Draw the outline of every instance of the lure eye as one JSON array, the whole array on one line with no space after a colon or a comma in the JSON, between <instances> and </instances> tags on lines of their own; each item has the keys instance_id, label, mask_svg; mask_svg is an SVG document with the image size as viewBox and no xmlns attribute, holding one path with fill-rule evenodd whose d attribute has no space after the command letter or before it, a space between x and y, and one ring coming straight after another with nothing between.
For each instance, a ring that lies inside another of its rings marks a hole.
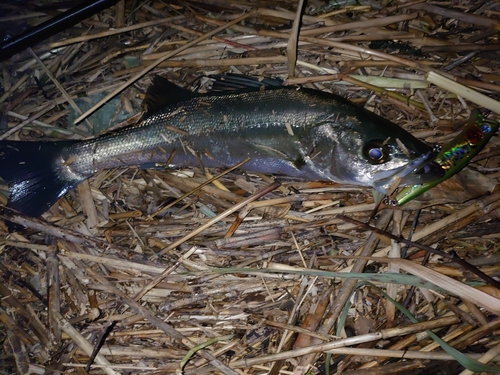
<instances>
[{"instance_id":1,"label":"lure eye","mask_svg":"<svg viewBox=\"0 0 500 375\"><path fill-rule=\"evenodd\" d=\"M366 143L363 148L363 154L368 161L372 164L381 164L387 161L389 155L388 151L386 147L381 140L373 140Z\"/></svg>"},{"instance_id":2,"label":"lure eye","mask_svg":"<svg viewBox=\"0 0 500 375\"><path fill-rule=\"evenodd\" d=\"M480 126L480 130L483 134L487 134L491 132L491 126L486 124L484 124Z\"/></svg>"}]
</instances>

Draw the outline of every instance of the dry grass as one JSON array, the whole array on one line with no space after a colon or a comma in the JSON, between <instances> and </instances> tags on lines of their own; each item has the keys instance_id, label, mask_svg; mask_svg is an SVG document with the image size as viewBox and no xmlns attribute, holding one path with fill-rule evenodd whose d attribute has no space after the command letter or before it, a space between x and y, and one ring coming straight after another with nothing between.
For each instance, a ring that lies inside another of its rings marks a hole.
<instances>
[{"instance_id":1,"label":"dry grass","mask_svg":"<svg viewBox=\"0 0 500 375\"><path fill-rule=\"evenodd\" d=\"M64 197L40 219L29 218L5 208L7 187L0 184L0 373L83 373L91 356L89 373L124 374L214 373L233 374L304 374L310 370L325 373L325 362L330 362L330 373L355 374L453 374L468 373L425 332L430 329L456 349L483 362L500 365L498 333L500 326L499 290L487 285L474 289L485 281L445 257L423 252L417 245L404 249L397 243L336 216L342 214L366 223L375 207L368 189L324 183L283 180L281 186L273 183L273 177L232 171L214 179L199 170L166 171L129 169L103 170ZM395 1L384 7L379 2L359 1L343 7L326 6L322 1L306 2L301 32L292 27L298 1L212 1L198 2L122 2L1 63L0 138L32 140L81 139L120 123L133 123L151 78L158 73L188 88L201 75L228 72L288 78L287 82L335 92L393 121L432 145L451 140L476 106L497 110L500 91L499 50L500 7L494 2L461 1L452 8L449 2ZM454 252L490 276L499 277L500 219L500 141L497 135L463 172L402 208L382 210L375 219L378 228L447 253ZM4 39L59 13L48 1L2 3L0 25ZM435 86L436 73L486 96L463 96L449 87ZM25 225L27 229L9 234L3 219ZM386 296L407 307L420 323L402 314ZM90 114L107 107L106 122ZM114 97L114 107L102 106Z\"/></svg>"}]
</instances>

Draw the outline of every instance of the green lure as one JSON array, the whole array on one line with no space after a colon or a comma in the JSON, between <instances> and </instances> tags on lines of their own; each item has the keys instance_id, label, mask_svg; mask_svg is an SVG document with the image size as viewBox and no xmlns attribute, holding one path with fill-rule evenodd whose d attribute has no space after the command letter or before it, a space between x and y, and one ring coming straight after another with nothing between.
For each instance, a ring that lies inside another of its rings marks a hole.
<instances>
[{"instance_id":1,"label":"green lure","mask_svg":"<svg viewBox=\"0 0 500 375\"><path fill-rule=\"evenodd\" d=\"M469 162L472 158L480 152L500 127L500 123L497 121L484 119L479 111L474 110L471 115L468 123L461 133L445 146L440 151L434 160L445 172L443 176L436 180L422 184L405 187L398 191L394 200L387 199L386 203L400 206L412 200L438 184L448 179L463 169Z\"/></svg>"}]
</instances>

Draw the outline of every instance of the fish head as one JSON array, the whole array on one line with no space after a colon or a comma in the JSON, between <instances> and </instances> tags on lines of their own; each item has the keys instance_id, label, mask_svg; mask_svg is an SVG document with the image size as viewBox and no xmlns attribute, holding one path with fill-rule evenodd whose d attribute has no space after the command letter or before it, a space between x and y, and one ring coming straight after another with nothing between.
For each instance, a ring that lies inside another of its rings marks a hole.
<instances>
[{"instance_id":1,"label":"fish head","mask_svg":"<svg viewBox=\"0 0 500 375\"><path fill-rule=\"evenodd\" d=\"M390 187L404 186L420 184L438 179L446 172L433 160L437 152L398 126L377 116L373 115L376 122L361 121L357 118L338 119L334 125L325 126L320 137L323 141L323 148L330 147L331 151L322 153L330 159L328 170L324 170L334 180L333 176L339 177L343 181L358 185L369 186L386 195ZM324 141L330 137L330 146Z\"/></svg>"}]
</instances>

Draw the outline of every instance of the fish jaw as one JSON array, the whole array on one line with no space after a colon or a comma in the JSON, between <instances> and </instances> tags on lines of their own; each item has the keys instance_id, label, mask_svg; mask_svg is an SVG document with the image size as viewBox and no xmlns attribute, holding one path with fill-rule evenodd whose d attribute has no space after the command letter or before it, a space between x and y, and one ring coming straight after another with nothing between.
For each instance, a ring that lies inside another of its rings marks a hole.
<instances>
[{"instance_id":1,"label":"fish jaw","mask_svg":"<svg viewBox=\"0 0 500 375\"><path fill-rule=\"evenodd\" d=\"M381 173L374 177L374 189L386 195L391 193L390 189L396 187L408 186L430 182L440 179L445 173L444 169L437 163L433 160L436 155L436 151L430 151L425 154L413 160L405 166L392 171L388 171ZM391 172L390 174L386 172Z\"/></svg>"}]
</instances>

